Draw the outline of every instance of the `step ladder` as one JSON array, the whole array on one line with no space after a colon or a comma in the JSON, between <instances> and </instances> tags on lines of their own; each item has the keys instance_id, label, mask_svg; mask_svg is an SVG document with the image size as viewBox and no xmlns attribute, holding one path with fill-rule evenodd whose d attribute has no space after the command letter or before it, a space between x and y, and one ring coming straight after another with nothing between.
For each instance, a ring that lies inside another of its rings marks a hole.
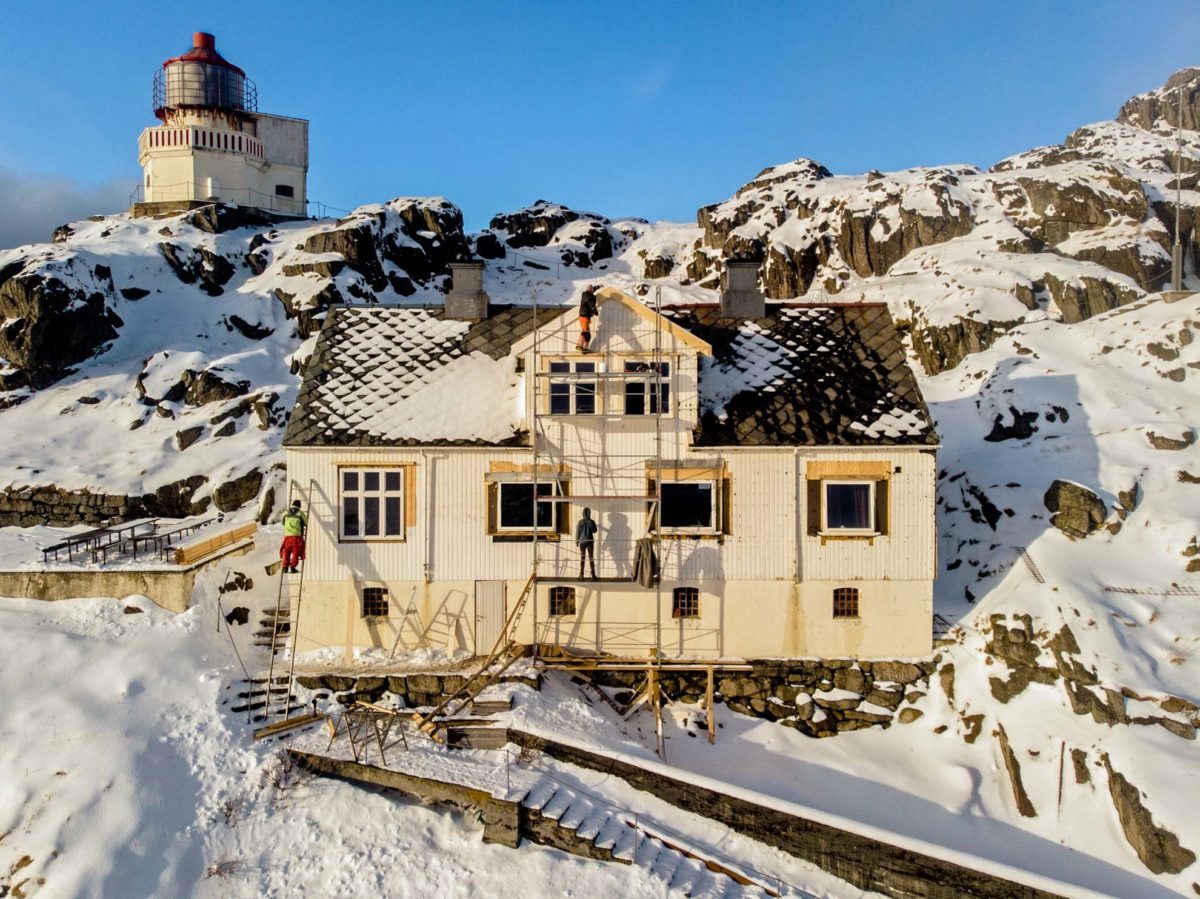
<instances>
[{"instance_id":1,"label":"step ladder","mask_svg":"<svg viewBox=\"0 0 1200 899\"><path fill-rule=\"evenodd\" d=\"M437 742L445 742L445 736L441 731L452 723L454 716L458 715L475 702L477 696L500 679L503 674L519 659L524 656L524 646L514 640L516 628L534 590L537 578L535 567L508 616L491 651L475 673L466 679L462 686L430 711L414 713L412 717L418 728Z\"/></svg>"}]
</instances>

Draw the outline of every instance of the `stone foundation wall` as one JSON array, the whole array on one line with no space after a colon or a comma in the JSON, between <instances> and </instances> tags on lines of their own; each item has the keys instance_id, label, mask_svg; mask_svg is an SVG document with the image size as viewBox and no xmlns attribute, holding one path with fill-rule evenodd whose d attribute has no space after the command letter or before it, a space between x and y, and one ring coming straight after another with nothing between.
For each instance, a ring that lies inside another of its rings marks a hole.
<instances>
[{"instance_id":1,"label":"stone foundation wall","mask_svg":"<svg viewBox=\"0 0 1200 899\"><path fill-rule=\"evenodd\" d=\"M413 673L413 674L379 676L352 676L336 674L298 675L295 680L300 687L320 693L342 704L348 705L358 700L376 702L388 692L403 700L406 708L417 708L435 705L456 692L464 685L469 674L457 673ZM511 674L500 677L499 683L518 683L540 690L540 677Z\"/></svg>"},{"instance_id":2,"label":"stone foundation wall","mask_svg":"<svg viewBox=\"0 0 1200 899\"><path fill-rule=\"evenodd\" d=\"M822 660L775 660L751 661L751 671L716 671L714 698L736 712L775 721L816 738L874 726L888 727L896 718L906 724L923 714L911 705L928 693L928 679L936 667L936 660L915 662L826 659ZM674 700L692 703L700 702L706 694L706 671L675 671L665 667L658 677L663 690ZM589 672L598 685L618 689L617 702L628 699L645 678L644 670Z\"/></svg>"}]
</instances>

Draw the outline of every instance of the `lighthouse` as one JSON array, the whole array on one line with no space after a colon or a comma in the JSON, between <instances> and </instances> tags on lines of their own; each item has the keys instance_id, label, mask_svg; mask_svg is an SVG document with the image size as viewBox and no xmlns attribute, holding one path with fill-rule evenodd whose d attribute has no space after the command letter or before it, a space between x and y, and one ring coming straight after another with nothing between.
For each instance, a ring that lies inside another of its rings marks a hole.
<instances>
[{"instance_id":1,"label":"lighthouse","mask_svg":"<svg viewBox=\"0 0 1200 899\"><path fill-rule=\"evenodd\" d=\"M142 202L134 204L134 214L158 214L194 208L216 202L255 207L285 219L307 214L308 120L259 113L256 87L243 70L218 53L214 36L200 31L193 35L193 47L181 55L167 59L154 77L154 113L161 124L143 129L138 141L139 161L143 171Z\"/></svg>"}]
</instances>

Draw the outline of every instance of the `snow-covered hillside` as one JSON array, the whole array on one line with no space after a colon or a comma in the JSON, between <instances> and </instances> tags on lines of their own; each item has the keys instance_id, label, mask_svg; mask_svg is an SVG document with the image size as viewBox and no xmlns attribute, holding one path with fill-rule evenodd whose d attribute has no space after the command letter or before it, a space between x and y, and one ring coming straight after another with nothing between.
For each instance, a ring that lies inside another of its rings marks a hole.
<instances>
[{"instance_id":1,"label":"snow-covered hillside","mask_svg":"<svg viewBox=\"0 0 1200 899\"><path fill-rule=\"evenodd\" d=\"M784 791L791 800L886 828L919 818L922 838L1061 879L1088 891L1134 896L1198 893L1200 725L1200 299L1163 303L1175 217L1174 107L1164 100L1185 89L1181 222L1189 285L1200 286L1193 210L1200 206L1200 68L1124 105L1118 120L1081 127L1059 145L1016 154L985 172L965 165L839 177L807 159L768 168L727 201L700 209L697 224L612 220L543 202L496 218L482 234L464 235L459 211L445 200L402 199L327 221L264 226L228 209L158 220L111 217L61 228L54 243L0 252L0 527L60 523L119 514L183 514L208 506L266 517L286 489L278 441L323 309L337 302L440 303L449 262L469 250L488 260L484 284L495 303L569 303L590 283L606 282L643 297L660 287L666 305L713 301L724 257L762 257L765 289L773 298L884 300L911 334L911 356L940 436L938 613L956 626L915 723L816 742L769 723L738 719L729 729L800 773ZM212 860L253 857L244 837L212 837L202 848L150 832L203 827L234 785L216 775L210 739L194 725L234 729L215 709L237 663L190 612L182 625L92 602L68 608L5 601L3 626L30 648L1 666L3 695L26 695L97 661L77 644L109 636L113 659L103 670L123 703L150 703L105 771L114 791L79 792L19 741L0 740L0 834L36 834L38 866L54 848L77 859L66 894L104 894L105 876L165 854L146 893L186 891ZM452 858L434 881L473 883L471 849L437 817L372 796L363 808L336 792L344 824L334 834L310 817L286 832L266 822L267 804L254 806L255 836L305 848L277 880L264 875L249 888L340 888L320 872L322 852L351 853L373 871L396 863L396 848L353 825L375 814L417 851L438 848ZM514 895L525 876L600 893L626 888L592 865L549 863L542 854L508 856ZM63 741L85 741L96 726L84 694L54 700ZM752 782L753 776L697 743L678 760L705 774ZM88 856L73 816L100 828L129 814L138 824ZM199 781L204 801L175 817L145 813L156 793L192 795ZM0 734L37 730L33 707L0 702ZM269 758L229 748L220 761L261 780ZM163 681L190 698L178 705L148 680L156 656L178 656ZM17 847L0 836L0 886ZM35 674L41 653L75 661ZM145 791L122 782L135 768L147 776ZM857 790L822 790L830 775ZM161 712L162 734L138 729ZM380 887L404 883L401 865Z\"/></svg>"}]
</instances>

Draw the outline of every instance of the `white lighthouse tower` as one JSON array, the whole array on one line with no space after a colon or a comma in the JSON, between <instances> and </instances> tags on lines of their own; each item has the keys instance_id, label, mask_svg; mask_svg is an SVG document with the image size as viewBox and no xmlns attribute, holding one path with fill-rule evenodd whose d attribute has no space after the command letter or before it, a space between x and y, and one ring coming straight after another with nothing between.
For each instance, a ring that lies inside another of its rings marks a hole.
<instances>
[{"instance_id":1,"label":"white lighthouse tower","mask_svg":"<svg viewBox=\"0 0 1200 899\"><path fill-rule=\"evenodd\" d=\"M188 209L217 202L255 207L282 216L304 216L306 212L306 179L308 164L308 120L258 113L256 88L241 69L218 54L213 35L197 31L190 51L166 60L154 78L154 112L162 124L145 129L138 138L139 162L143 170L142 202L134 204L134 214L153 214Z\"/></svg>"}]
</instances>

